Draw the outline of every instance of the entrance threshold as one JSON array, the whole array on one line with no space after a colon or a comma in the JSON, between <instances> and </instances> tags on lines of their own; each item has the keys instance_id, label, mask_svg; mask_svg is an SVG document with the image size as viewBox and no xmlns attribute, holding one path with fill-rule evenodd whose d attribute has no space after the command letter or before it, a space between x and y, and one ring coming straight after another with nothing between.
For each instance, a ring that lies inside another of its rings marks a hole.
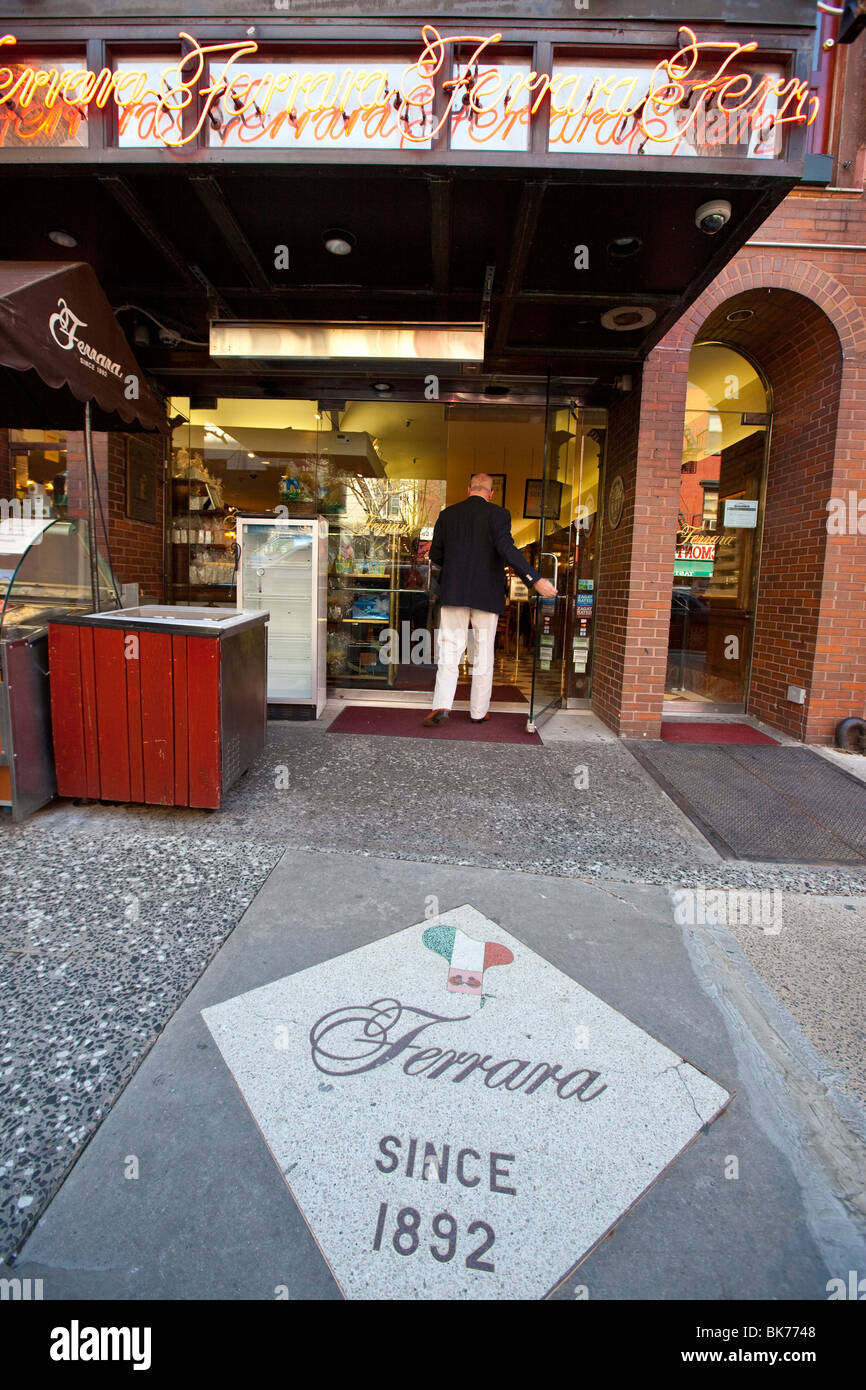
<instances>
[{"instance_id":1,"label":"entrance threshold","mask_svg":"<svg viewBox=\"0 0 866 1390\"><path fill-rule=\"evenodd\" d=\"M662 716L663 721L675 720L719 722L717 721L745 722L750 718L741 704L706 703L702 702L693 704L679 700L671 702L666 700L663 705Z\"/></svg>"},{"instance_id":2,"label":"entrance threshold","mask_svg":"<svg viewBox=\"0 0 866 1390\"><path fill-rule=\"evenodd\" d=\"M348 704L363 704L399 707L417 707L430 708L432 704L432 691L355 689L351 688L328 687L328 699L342 701ZM491 701L489 708L491 713L528 713L528 702ZM468 700L455 699L452 708L457 711L468 711L470 706Z\"/></svg>"}]
</instances>

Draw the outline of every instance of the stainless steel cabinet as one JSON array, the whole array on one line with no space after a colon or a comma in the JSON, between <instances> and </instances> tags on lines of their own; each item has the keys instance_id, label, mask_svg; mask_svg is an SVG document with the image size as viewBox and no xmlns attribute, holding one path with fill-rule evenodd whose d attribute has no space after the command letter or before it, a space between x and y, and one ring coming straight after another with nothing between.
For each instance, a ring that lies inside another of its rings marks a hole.
<instances>
[{"instance_id":1,"label":"stainless steel cabinet","mask_svg":"<svg viewBox=\"0 0 866 1390\"><path fill-rule=\"evenodd\" d=\"M328 528L325 518L288 519L238 517L237 538L240 549L237 591L237 606L248 611L265 610L270 614L268 633L268 701L270 717L305 711L318 718L326 702L326 603Z\"/></svg>"}]
</instances>

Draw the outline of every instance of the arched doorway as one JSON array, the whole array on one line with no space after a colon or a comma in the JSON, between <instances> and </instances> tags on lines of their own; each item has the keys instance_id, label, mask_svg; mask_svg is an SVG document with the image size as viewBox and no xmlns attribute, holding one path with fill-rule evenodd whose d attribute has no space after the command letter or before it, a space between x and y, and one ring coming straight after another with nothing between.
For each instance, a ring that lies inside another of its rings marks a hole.
<instances>
[{"instance_id":1,"label":"arched doorway","mask_svg":"<svg viewBox=\"0 0 866 1390\"><path fill-rule=\"evenodd\" d=\"M769 389L756 366L742 353L721 342L701 342L690 352L682 454L665 691L665 714L745 710L754 627L770 421Z\"/></svg>"}]
</instances>

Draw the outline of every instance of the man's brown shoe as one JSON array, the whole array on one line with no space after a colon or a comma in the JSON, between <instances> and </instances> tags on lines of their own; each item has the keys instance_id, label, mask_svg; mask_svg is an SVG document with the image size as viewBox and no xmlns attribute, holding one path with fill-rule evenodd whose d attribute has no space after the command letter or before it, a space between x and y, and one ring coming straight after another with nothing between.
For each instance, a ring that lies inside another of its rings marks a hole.
<instances>
[{"instance_id":1,"label":"man's brown shoe","mask_svg":"<svg viewBox=\"0 0 866 1390\"><path fill-rule=\"evenodd\" d=\"M424 720L423 723L426 726L436 726L443 722L448 720L450 711L446 709L433 710Z\"/></svg>"},{"instance_id":2,"label":"man's brown shoe","mask_svg":"<svg viewBox=\"0 0 866 1390\"><path fill-rule=\"evenodd\" d=\"M488 712L479 718L474 718L470 716L471 722L476 723L480 723L489 721L492 715Z\"/></svg>"}]
</instances>

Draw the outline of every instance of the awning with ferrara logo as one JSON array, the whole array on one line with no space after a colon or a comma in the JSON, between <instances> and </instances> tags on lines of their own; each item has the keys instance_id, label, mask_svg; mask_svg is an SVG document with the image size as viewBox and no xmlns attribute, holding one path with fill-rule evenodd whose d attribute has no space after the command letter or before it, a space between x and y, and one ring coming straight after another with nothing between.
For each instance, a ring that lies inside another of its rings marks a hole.
<instances>
[{"instance_id":1,"label":"awning with ferrara logo","mask_svg":"<svg viewBox=\"0 0 866 1390\"><path fill-rule=\"evenodd\" d=\"M17 427L78 428L81 416L76 403L94 402L102 416L94 416L95 428L122 428L122 425L167 431L165 412L149 387L91 267L87 263L23 262L0 262L0 365L22 374L21 378L0 372L0 424Z\"/></svg>"}]
</instances>

